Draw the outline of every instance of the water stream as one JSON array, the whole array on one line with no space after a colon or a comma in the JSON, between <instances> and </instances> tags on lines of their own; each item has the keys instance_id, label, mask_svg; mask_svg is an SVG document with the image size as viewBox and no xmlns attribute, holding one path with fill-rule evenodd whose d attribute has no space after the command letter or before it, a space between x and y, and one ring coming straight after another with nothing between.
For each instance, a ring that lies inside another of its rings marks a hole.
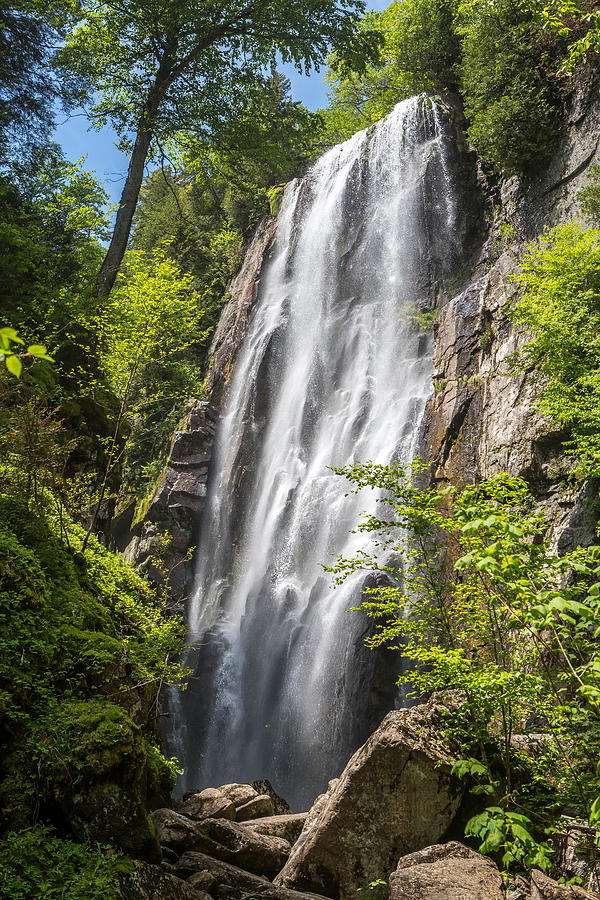
<instances>
[{"instance_id":1,"label":"water stream","mask_svg":"<svg viewBox=\"0 0 600 900\"><path fill-rule=\"evenodd\" d=\"M415 454L424 404L431 390L431 340L414 325L419 311L431 305L456 253L457 193L443 120L434 102L422 96L400 103L384 121L326 153L304 178L286 187L273 248L244 344L237 361L218 432L189 624L192 647L188 661L196 669L188 690L173 702L177 754L187 769L180 788L268 778L295 808L305 808L342 766L393 701L393 661L363 648L368 625L362 614L346 611L357 601L363 581L358 575L334 591L321 566L340 553L350 556L364 544L365 536L352 534L362 511L374 511L374 494L346 495L348 484L329 468L359 461L409 460Z\"/></svg>"}]
</instances>

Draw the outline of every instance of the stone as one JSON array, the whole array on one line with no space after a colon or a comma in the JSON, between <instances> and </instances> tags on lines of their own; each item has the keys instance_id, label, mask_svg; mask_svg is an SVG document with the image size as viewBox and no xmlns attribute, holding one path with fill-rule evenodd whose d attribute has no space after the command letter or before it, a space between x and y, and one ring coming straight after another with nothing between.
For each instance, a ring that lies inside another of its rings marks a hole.
<instances>
[{"instance_id":1,"label":"stone","mask_svg":"<svg viewBox=\"0 0 600 900\"><path fill-rule=\"evenodd\" d=\"M237 866L256 875L262 875L272 878L280 871L287 859L290 849L289 843L279 838L259 834L239 824L223 819L208 819L196 825L196 836L193 846L188 844L189 849L194 849L213 857Z\"/></svg>"},{"instance_id":2,"label":"stone","mask_svg":"<svg viewBox=\"0 0 600 900\"><path fill-rule=\"evenodd\" d=\"M307 817L308 813L297 813L299 814L276 815L260 818L247 822L246 826L259 834L268 835L283 838L291 844L295 843L299 837Z\"/></svg>"},{"instance_id":3,"label":"stone","mask_svg":"<svg viewBox=\"0 0 600 900\"><path fill-rule=\"evenodd\" d=\"M247 802L237 807L236 814L237 821L242 822L262 817L274 815L274 804L272 798L266 795L258 795Z\"/></svg>"},{"instance_id":4,"label":"stone","mask_svg":"<svg viewBox=\"0 0 600 900\"><path fill-rule=\"evenodd\" d=\"M164 871L158 866L135 861L133 872L119 874L119 894L120 900L206 900L207 896L177 877Z\"/></svg>"},{"instance_id":5,"label":"stone","mask_svg":"<svg viewBox=\"0 0 600 900\"><path fill-rule=\"evenodd\" d=\"M205 870L197 872L187 878L186 882L197 890L200 891L209 892L216 884L216 880L213 874Z\"/></svg>"},{"instance_id":6,"label":"stone","mask_svg":"<svg viewBox=\"0 0 600 900\"><path fill-rule=\"evenodd\" d=\"M499 870L492 860L457 842L431 846L404 857L399 861L396 871L392 873L389 880L390 892L390 900L448 900L448 898L460 898L460 900L503 900L502 882Z\"/></svg>"},{"instance_id":7,"label":"stone","mask_svg":"<svg viewBox=\"0 0 600 900\"><path fill-rule=\"evenodd\" d=\"M235 805L236 809L250 801L258 796L258 792L249 784L234 783L221 786L217 789Z\"/></svg>"},{"instance_id":8,"label":"stone","mask_svg":"<svg viewBox=\"0 0 600 900\"><path fill-rule=\"evenodd\" d=\"M219 900L242 900L246 897L260 897L266 900L321 900L313 894L298 892L274 885L266 879L249 873L233 865L212 858L202 853L190 851L182 856L177 866L177 871L180 877L188 879L196 873L207 873L215 879L211 890L211 896Z\"/></svg>"},{"instance_id":9,"label":"stone","mask_svg":"<svg viewBox=\"0 0 600 900\"><path fill-rule=\"evenodd\" d=\"M195 850L240 867L258 875L264 875L271 878L281 870L289 854L290 843L278 837L262 835L240 824L224 819L205 819L201 821L193 821L180 813L167 809L161 809L151 813L156 835L161 845L180 855L187 850Z\"/></svg>"},{"instance_id":10,"label":"stone","mask_svg":"<svg viewBox=\"0 0 600 900\"><path fill-rule=\"evenodd\" d=\"M600 894L590 891L578 886L571 886L561 885L537 869L531 873L531 891L530 896L531 900L600 900Z\"/></svg>"},{"instance_id":11,"label":"stone","mask_svg":"<svg viewBox=\"0 0 600 900\"><path fill-rule=\"evenodd\" d=\"M197 847L199 823L176 811L164 808L156 810L150 814L154 825L155 833L161 846L165 847L179 855L186 850Z\"/></svg>"},{"instance_id":12,"label":"stone","mask_svg":"<svg viewBox=\"0 0 600 900\"><path fill-rule=\"evenodd\" d=\"M428 703L408 709L394 710L387 715L378 729L352 757L337 783L324 799L319 799L321 807L317 816L309 815L303 831L293 848L288 861L275 880L277 884L298 890L310 891L345 900L362 898L360 890L377 878L387 877L400 857L438 842L451 823L459 807L464 789L451 774L453 755L440 737L441 699L432 698Z\"/></svg>"},{"instance_id":13,"label":"stone","mask_svg":"<svg viewBox=\"0 0 600 900\"><path fill-rule=\"evenodd\" d=\"M189 791L177 805L177 811L184 815L197 820L208 818L223 818L234 821L236 816L236 808L232 801L217 789L208 788L201 791Z\"/></svg>"},{"instance_id":14,"label":"stone","mask_svg":"<svg viewBox=\"0 0 600 900\"><path fill-rule=\"evenodd\" d=\"M587 821L579 820L566 816L561 816L557 823L556 828L550 839L550 844L554 852L552 857L553 873L567 881L576 877L589 889L598 891L600 887L600 880L594 860L589 848L594 846L596 831L595 827L590 827Z\"/></svg>"},{"instance_id":15,"label":"stone","mask_svg":"<svg viewBox=\"0 0 600 900\"><path fill-rule=\"evenodd\" d=\"M292 811L287 801L278 794L273 787L270 781L266 779L260 779L262 780L253 781L251 784L258 794L267 794L272 798L274 805L274 811L276 815L283 815L290 814Z\"/></svg>"}]
</instances>

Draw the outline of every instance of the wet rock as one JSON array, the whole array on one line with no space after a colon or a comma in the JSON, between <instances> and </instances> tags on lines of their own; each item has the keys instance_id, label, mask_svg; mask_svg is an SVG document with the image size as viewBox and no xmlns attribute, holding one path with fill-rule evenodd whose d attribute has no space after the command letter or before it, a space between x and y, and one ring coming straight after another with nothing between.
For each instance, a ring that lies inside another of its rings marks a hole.
<instances>
[{"instance_id":1,"label":"wet rock","mask_svg":"<svg viewBox=\"0 0 600 900\"><path fill-rule=\"evenodd\" d=\"M262 817L274 815L274 804L272 798L266 794L256 796L238 807L236 811L236 817L237 821L242 822L255 819Z\"/></svg>"},{"instance_id":2,"label":"wet rock","mask_svg":"<svg viewBox=\"0 0 600 900\"><path fill-rule=\"evenodd\" d=\"M224 818L235 822L236 808L232 801L217 789L208 788L201 791L188 791L177 805L176 809L181 814L197 820L208 818Z\"/></svg>"},{"instance_id":3,"label":"wet rock","mask_svg":"<svg viewBox=\"0 0 600 900\"><path fill-rule=\"evenodd\" d=\"M404 857L399 861L396 871L389 877L390 900L448 900L448 898L460 898L460 900L503 900L502 881L498 868L491 860L457 842L435 845Z\"/></svg>"},{"instance_id":4,"label":"wet rock","mask_svg":"<svg viewBox=\"0 0 600 900\"><path fill-rule=\"evenodd\" d=\"M353 756L333 789L321 803L321 809L316 819L309 815L305 827L276 883L290 888L313 891L343 900L362 897L359 890L372 881L390 873L400 857L439 841L456 814L464 790L451 775L452 754L439 737L442 708L439 701L431 700L426 704L409 709L391 711L377 730Z\"/></svg>"},{"instance_id":5,"label":"wet rock","mask_svg":"<svg viewBox=\"0 0 600 900\"><path fill-rule=\"evenodd\" d=\"M196 838L194 844L187 846L213 857L237 866L256 875L263 875L272 878L280 871L287 859L290 849L289 843L280 838L259 834L239 824L222 819L208 819L196 825Z\"/></svg>"},{"instance_id":6,"label":"wet rock","mask_svg":"<svg viewBox=\"0 0 600 900\"><path fill-rule=\"evenodd\" d=\"M119 897L123 900L206 900L206 896L179 878L162 870L159 866L139 862L135 862L133 872L119 874Z\"/></svg>"},{"instance_id":7,"label":"wet rock","mask_svg":"<svg viewBox=\"0 0 600 900\"><path fill-rule=\"evenodd\" d=\"M266 879L249 873L235 866L210 857L202 853L190 851L182 856L177 866L177 871L180 877L187 878L197 873L207 873L214 878L214 883L211 889L211 895L218 900L242 900L247 897L260 897L266 900L319 900L314 894L298 892L279 886L275 885Z\"/></svg>"},{"instance_id":8,"label":"wet rock","mask_svg":"<svg viewBox=\"0 0 600 900\"><path fill-rule=\"evenodd\" d=\"M600 894L577 886L571 886L561 885L540 871L535 869L531 875L531 891L530 896L531 900L600 900Z\"/></svg>"},{"instance_id":9,"label":"wet rock","mask_svg":"<svg viewBox=\"0 0 600 900\"><path fill-rule=\"evenodd\" d=\"M248 822L246 826L259 834L268 835L282 838L294 845L303 829L308 813L298 813L300 814L277 815L260 818Z\"/></svg>"},{"instance_id":10,"label":"wet rock","mask_svg":"<svg viewBox=\"0 0 600 900\"><path fill-rule=\"evenodd\" d=\"M257 781L253 781L251 784L258 794L266 794L272 798L274 805L274 811L276 815L281 815L290 814L292 811L287 801L278 794L273 787L270 781L266 779L262 779Z\"/></svg>"}]
</instances>

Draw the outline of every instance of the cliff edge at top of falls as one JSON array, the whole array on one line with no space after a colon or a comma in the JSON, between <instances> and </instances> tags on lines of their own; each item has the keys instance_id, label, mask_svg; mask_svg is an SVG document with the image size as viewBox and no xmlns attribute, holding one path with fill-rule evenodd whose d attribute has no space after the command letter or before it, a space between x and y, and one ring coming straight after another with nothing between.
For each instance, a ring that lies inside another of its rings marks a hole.
<instances>
[{"instance_id":1,"label":"cliff edge at top of falls","mask_svg":"<svg viewBox=\"0 0 600 900\"><path fill-rule=\"evenodd\" d=\"M434 330L433 392L426 408L422 426L421 455L432 462L432 477L448 479L459 485L503 471L525 475L552 519L556 539L565 549L590 538L594 526L584 487L579 495L566 486L561 434L554 432L535 410L536 386L528 375L513 376L508 373L508 360L518 341L503 308L515 289L509 277L516 270L519 249L545 229L579 215L576 194L585 185L590 168L600 161L600 103L597 79L582 80L573 92L550 162L539 173L494 184L487 178L461 130L460 115L445 101L441 101L455 136L454 147L464 176L459 221L469 248L452 282L430 284L422 308L440 307ZM201 469L195 490L193 471L185 482L195 498L184 527L172 484L176 460L170 461L144 516L130 531L127 523L117 522L118 546L134 561L147 567L152 578L163 579L150 565L157 530L174 535L171 567L178 577L169 580L171 599L177 609L189 594L192 567L185 556L196 541L206 490L206 469ZM240 271L232 283L211 348L211 363L206 383L212 418L221 406L247 330L276 231L277 220L271 217L258 226ZM212 439L201 424L197 439L209 458ZM196 430L188 412L179 432Z\"/></svg>"}]
</instances>

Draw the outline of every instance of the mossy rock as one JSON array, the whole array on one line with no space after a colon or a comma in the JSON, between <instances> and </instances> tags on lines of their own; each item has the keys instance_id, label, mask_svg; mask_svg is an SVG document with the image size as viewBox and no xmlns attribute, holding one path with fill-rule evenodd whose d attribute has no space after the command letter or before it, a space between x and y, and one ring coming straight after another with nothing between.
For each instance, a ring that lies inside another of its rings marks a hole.
<instances>
[{"instance_id":1,"label":"mossy rock","mask_svg":"<svg viewBox=\"0 0 600 900\"><path fill-rule=\"evenodd\" d=\"M92 786L70 796L67 809L70 828L75 837L80 840L103 844L109 843L117 847L129 856L157 863L161 861L161 852L152 822L140 797L120 785L107 783Z\"/></svg>"}]
</instances>

